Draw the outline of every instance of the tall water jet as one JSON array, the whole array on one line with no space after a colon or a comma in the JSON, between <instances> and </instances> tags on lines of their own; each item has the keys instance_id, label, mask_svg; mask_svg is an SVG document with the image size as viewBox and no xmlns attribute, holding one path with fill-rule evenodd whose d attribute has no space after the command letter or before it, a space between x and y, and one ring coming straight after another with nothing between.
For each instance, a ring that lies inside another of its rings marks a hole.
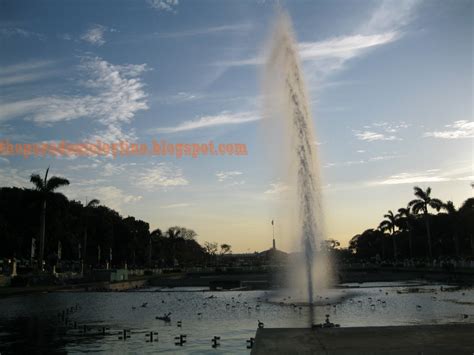
<instances>
[{"instance_id":1,"label":"tall water jet","mask_svg":"<svg viewBox=\"0 0 474 355\"><path fill-rule=\"evenodd\" d=\"M304 290L306 295L304 301L309 303L310 311L310 326L314 320L314 306L316 295L328 286L329 278L329 263L326 256L319 247L324 239L324 227L322 211L320 176L313 122L303 78L296 42L293 33L289 16L285 13L280 12L272 33L269 43L264 70L265 118L271 131L276 132L283 148L283 168L288 174L288 184L293 192L292 199L297 215L292 227L299 244L301 259L292 269L290 277L291 283L290 288ZM287 200L286 206L290 212L293 208ZM279 126L279 130L275 130L273 126ZM300 281L297 286L294 281Z\"/></svg>"}]
</instances>

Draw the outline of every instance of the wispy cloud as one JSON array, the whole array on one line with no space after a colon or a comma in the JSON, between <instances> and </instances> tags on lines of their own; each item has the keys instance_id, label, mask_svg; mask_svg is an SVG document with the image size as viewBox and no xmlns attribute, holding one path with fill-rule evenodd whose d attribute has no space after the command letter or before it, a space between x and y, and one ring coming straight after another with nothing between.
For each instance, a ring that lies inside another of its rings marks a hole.
<instances>
[{"instance_id":1,"label":"wispy cloud","mask_svg":"<svg viewBox=\"0 0 474 355\"><path fill-rule=\"evenodd\" d=\"M161 96L156 99L159 102L163 104L179 104L181 103L194 101L203 98L203 95L198 93L182 92L178 92L177 94Z\"/></svg>"},{"instance_id":2,"label":"wispy cloud","mask_svg":"<svg viewBox=\"0 0 474 355\"><path fill-rule=\"evenodd\" d=\"M174 38L196 36L203 35L222 34L220 33L238 32L236 33L247 31L253 28L251 24L235 24L233 25L228 25L216 26L204 28L173 32L165 33L157 33L154 34L160 38Z\"/></svg>"},{"instance_id":3,"label":"wispy cloud","mask_svg":"<svg viewBox=\"0 0 474 355\"><path fill-rule=\"evenodd\" d=\"M27 62L3 67L0 71L0 86L14 85L19 84L36 81L50 76L59 72L50 68L56 62L52 61L41 61L31 62Z\"/></svg>"},{"instance_id":4,"label":"wispy cloud","mask_svg":"<svg viewBox=\"0 0 474 355\"><path fill-rule=\"evenodd\" d=\"M223 182L238 176L241 176L243 173L239 171L220 171L216 173L216 176L219 182Z\"/></svg>"},{"instance_id":5,"label":"wispy cloud","mask_svg":"<svg viewBox=\"0 0 474 355\"><path fill-rule=\"evenodd\" d=\"M279 182L275 183L271 183L270 185L270 188L263 192L266 194L277 194L288 190L289 188L289 186L283 183Z\"/></svg>"},{"instance_id":6,"label":"wispy cloud","mask_svg":"<svg viewBox=\"0 0 474 355\"><path fill-rule=\"evenodd\" d=\"M378 6L372 13L370 18L360 29L361 32L366 32L370 33L390 30L395 28L400 29L402 28L412 21L415 15L414 10L422 0L385 0L377 2Z\"/></svg>"},{"instance_id":7,"label":"wispy cloud","mask_svg":"<svg viewBox=\"0 0 474 355\"><path fill-rule=\"evenodd\" d=\"M65 193L69 198L84 201L88 198L92 197L98 199L102 204L121 212L128 205L132 203L136 203L142 200L143 196L129 193L118 187L109 184L106 186L100 183L98 184L94 181L78 181L75 186L71 184L70 186L64 188Z\"/></svg>"},{"instance_id":8,"label":"wispy cloud","mask_svg":"<svg viewBox=\"0 0 474 355\"><path fill-rule=\"evenodd\" d=\"M410 126L406 123L402 121L397 123L379 122L364 126L365 131L353 130L354 135L360 140L369 142L376 141L386 141L403 140L394 134L398 133L402 129L408 128Z\"/></svg>"},{"instance_id":9,"label":"wispy cloud","mask_svg":"<svg viewBox=\"0 0 474 355\"><path fill-rule=\"evenodd\" d=\"M144 86L139 77L147 68L145 64L135 65L114 65L100 58L85 57L81 62L80 71L86 74L87 80L78 81L82 88L92 93L86 95L54 96L41 97L5 103L0 106L0 121L4 121L18 117L26 118L40 124L52 124L56 122L85 118L95 119L107 128L97 133L92 137L104 136L108 139L119 138L131 135L123 132L121 124L131 122L137 112L148 108L146 100L147 96L144 90Z\"/></svg>"},{"instance_id":10,"label":"wispy cloud","mask_svg":"<svg viewBox=\"0 0 474 355\"><path fill-rule=\"evenodd\" d=\"M431 137L443 139L455 139L474 138L474 121L460 120L455 122L452 124L446 125L446 130L440 131L428 132L423 135L426 137Z\"/></svg>"},{"instance_id":11,"label":"wispy cloud","mask_svg":"<svg viewBox=\"0 0 474 355\"><path fill-rule=\"evenodd\" d=\"M147 3L153 8L160 11L167 11L174 12L176 7L178 6L179 2L178 0L147 0Z\"/></svg>"},{"instance_id":12,"label":"wispy cloud","mask_svg":"<svg viewBox=\"0 0 474 355\"><path fill-rule=\"evenodd\" d=\"M82 40L87 42L93 45L100 46L104 45L106 42L104 38L104 33L106 32L107 28L104 26L98 24L94 24L96 25L91 26L81 37Z\"/></svg>"},{"instance_id":13,"label":"wispy cloud","mask_svg":"<svg viewBox=\"0 0 474 355\"><path fill-rule=\"evenodd\" d=\"M328 163L324 165L325 168L336 167L347 167L369 163L378 162L389 160L391 160L400 157L397 155L377 155L379 156L375 156L365 159L353 160L349 161L339 162Z\"/></svg>"},{"instance_id":14,"label":"wispy cloud","mask_svg":"<svg viewBox=\"0 0 474 355\"><path fill-rule=\"evenodd\" d=\"M457 168L448 170L432 169L416 172L404 172L392 175L380 180L370 182L369 185L389 185L404 184L427 183L432 183L452 181L473 181L472 176L472 167L468 166L462 166Z\"/></svg>"},{"instance_id":15,"label":"wispy cloud","mask_svg":"<svg viewBox=\"0 0 474 355\"><path fill-rule=\"evenodd\" d=\"M323 41L313 42L303 42L299 44L299 53L302 61L330 60L334 62L334 68L339 67L345 61L361 54L362 51L368 48L384 44L394 41L397 37L393 31L388 33L372 35L360 35L342 36L328 39ZM241 60L219 62L215 63L219 65L232 66L262 65L266 59L262 56Z\"/></svg>"},{"instance_id":16,"label":"wispy cloud","mask_svg":"<svg viewBox=\"0 0 474 355\"><path fill-rule=\"evenodd\" d=\"M189 182L184 176L181 169L174 166L174 165L166 163L159 163L154 166L143 170L138 173L134 179L134 186L148 190L153 190L163 188L167 188L181 186L185 186L189 184Z\"/></svg>"},{"instance_id":17,"label":"wispy cloud","mask_svg":"<svg viewBox=\"0 0 474 355\"><path fill-rule=\"evenodd\" d=\"M215 174L217 178L217 180L221 183L225 183L225 186L228 187L244 185L246 181L242 179L242 177L243 173L239 171L220 171Z\"/></svg>"},{"instance_id":18,"label":"wispy cloud","mask_svg":"<svg viewBox=\"0 0 474 355\"><path fill-rule=\"evenodd\" d=\"M354 131L355 135L359 140L371 142L374 141L391 141L399 139L396 136L392 135L387 135L383 133L379 133L370 131L364 131L362 132L358 131Z\"/></svg>"},{"instance_id":19,"label":"wispy cloud","mask_svg":"<svg viewBox=\"0 0 474 355\"><path fill-rule=\"evenodd\" d=\"M168 209L183 208L191 206L193 204L187 203L174 203L176 204L172 204L160 206L161 209Z\"/></svg>"},{"instance_id":20,"label":"wispy cloud","mask_svg":"<svg viewBox=\"0 0 474 355\"><path fill-rule=\"evenodd\" d=\"M240 113L235 113L223 112L217 115L211 116L203 116L196 120L183 122L173 127L168 127L156 128L151 130L152 133L170 133L193 130L198 129L209 127L225 125L232 125L245 123L255 121L261 118L255 113L248 112Z\"/></svg>"},{"instance_id":21,"label":"wispy cloud","mask_svg":"<svg viewBox=\"0 0 474 355\"><path fill-rule=\"evenodd\" d=\"M35 32L27 30L22 28L16 27L3 27L5 28L0 28L0 35L6 37L14 37L31 38L35 38L41 40L45 40L46 36L40 33Z\"/></svg>"},{"instance_id":22,"label":"wispy cloud","mask_svg":"<svg viewBox=\"0 0 474 355\"><path fill-rule=\"evenodd\" d=\"M429 182L441 182L450 180L449 178L436 175L435 173L431 173L427 171L423 173L403 173L392 175L385 179L372 183L375 185L386 185L405 184L409 184Z\"/></svg>"},{"instance_id":23,"label":"wispy cloud","mask_svg":"<svg viewBox=\"0 0 474 355\"><path fill-rule=\"evenodd\" d=\"M301 59L309 66L309 80L316 77L319 82L330 74L334 73L344 68L348 61L352 59L366 54L369 50L397 41L404 35L403 27L409 23L413 17L414 10L419 1L415 0L399 0L397 1L387 0L385 1L377 2L377 7L373 11L369 20L349 34L333 37L320 41L313 41L301 42L298 46ZM215 64L229 67L236 66L259 65L264 63L264 56L258 56L250 58L216 62Z\"/></svg>"},{"instance_id":24,"label":"wispy cloud","mask_svg":"<svg viewBox=\"0 0 474 355\"><path fill-rule=\"evenodd\" d=\"M8 166L8 168L0 168L0 186L5 187L25 187L30 185L29 179L29 175L25 171L21 171L15 168ZM4 167L8 164L3 164Z\"/></svg>"},{"instance_id":25,"label":"wispy cloud","mask_svg":"<svg viewBox=\"0 0 474 355\"><path fill-rule=\"evenodd\" d=\"M43 60L39 61L33 61L25 62L7 66L3 66L0 70L0 75L12 75L24 72L40 69L51 66L56 62L52 61L46 60Z\"/></svg>"}]
</instances>

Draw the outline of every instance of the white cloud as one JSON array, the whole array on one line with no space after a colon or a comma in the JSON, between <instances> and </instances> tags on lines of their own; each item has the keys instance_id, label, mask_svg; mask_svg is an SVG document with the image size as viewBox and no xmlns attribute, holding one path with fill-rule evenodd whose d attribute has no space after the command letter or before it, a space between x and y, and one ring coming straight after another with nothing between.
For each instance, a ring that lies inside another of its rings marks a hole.
<instances>
[{"instance_id":1,"label":"white cloud","mask_svg":"<svg viewBox=\"0 0 474 355\"><path fill-rule=\"evenodd\" d=\"M203 94L184 92L178 92L177 94L158 97L157 99L160 103L169 104L177 104L185 102L188 102L196 100L203 98Z\"/></svg>"},{"instance_id":2,"label":"white cloud","mask_svg":"<svg viewBox=\"0 0 474 355\"><path fill-rule=\"evenodd\" d=\"M182 208L191 206L193 204L187 203L175 203L177 204L172 204L161 206L159 207L162 209L167 209Z\"/></svg>"},{"instance_id":3,"label":"white cloud","mask_svg":"<svg viewBox=\"0 0 474 355\"><path fill-rule=\"evenodd\" d=\"M105 26L99 25L98 24L91 26L81 37L81 39L93 45L100 46L104 45L106 42L104 38L104 34L107 29Z\"/></svg>"},{"instance_id":4,"label":"white cloud","mask_svg":"<svg viewBox=\"0 0 474 355\"><path fill-rule=\"evenodd\" d=\"M25 38L35 38L40 40L44 40L47 38L43 34L26 30L22 28L14 27L8 27L6 28L0 28L0 35L7 37L12 37L17 36Z\"/></svg>"},{"instance_id":5,"label":"white cloud","mask_svg":"<svg viewBox=\"0 0 474 355\"><path fill-rule=\"evenodd\" d=\"M185 37L203 35L219 34L220 33L235 32L248 31L253 27L249 24L236 24L234 25L226 25L210 27L198 29L194 29L187 31L183 31L167 33L157 33L156 35L161 38L170 38Z\"/></svg>"},{"instance_id":6,"label":"white cloud","mask_svg":"<svg viewBox=\"0 0 474 355\"><path fill-rule=\"evenodd\" d=\"M386 0L384 1L379 1L378 6L372 14L370 20L365 23L360 29L361 32L366 32L370 33L390 30L395 28L399 29L408 24L413 18L414 14L414 10L421 1L419 0Z\"/></svg>"},{"instance_id":7,"label":"white cloud","mask_svg":"<svg viewBox=\"0 0 474 355\"><path fill-rule=\"evenodd\" d=\"M418 0L398 0L396 1L382 1L376 2L377 6L373 11L368 22L366 21L350 34L329 38L321 41L305 42L301 42L298 46L301 58L309 66L308 75L308 81L314 79L320 82L328 75L336 72L344 68L347 62L351 59L364 55L368 50L388 44L400 39L404 34L403 27L409 23L413 16ZM229 66L261 65L265 60L263 56L260 56L241 60L236 60L217 62L216 65Z\"/></svg>"},{"instance_id":8,"label":"white cloud","mask_svg":"<svg viewBox=\"0 0 474 355\"><path fill-rule=\"evenodd\" d=\"M429 182L438 182L449 181L450 179L446 177L438 176L427 172L425 173L402 173L390 176L383 180L372 183L375 185L386 185L405 184L409 184Z\"/></svg>"},{"instance_id":9,"label":"white cloud","mask_svg":"<svg viewBox=\"0 0 474 355\"><path fill-rule=\"evenodd\" d=\"M0 86L13 85L36 81L50 76L52 74L56 72L54 71L44 71L42 72L30 73L26 73L22 74L3 77L0 77Z\"/></svg>"},{"instance_id":10,"label":"white cloud","mask_svg":"<svg viewBox=\"0 0 474 355\"><path fill-rule=\"evenodd\" d=\"M408 128L410 124L408 124L403 121L394 123L392 122L376 122L362 127L367 130L363 131L353 130L354 134L359 140L371 142L374 141L386 141L403 140L395 135L397 133L402 129Z\"/></svg>"},{"instance_id":11,"label":"white cloud","mask_svg":"<svg viewBox=\"0 0 474 355\"><path fill-rule=\"evenodd\" d=\"M280 182L276 182L278 183L272 183L270 184L270 188L263 192L266 194L277 194L288 190L289 188L290 187Z\"/></svg>"},{"instance_id":12,"label":"white cloud","mask_svg":"<svg viewBox=\"0 0 474 355\"><path fill-rule=\"evenodd\" d=\"M467 172L472 174L472 166L462 166L454 169L430 169L418 172L404 172L392 175L382 180L370 182L369 185L387 185L404 184L427 183L431 183L451 181L472 181L472 175L465 176Z\"/></svg>"},{"instance_id":13,"label":"white cloud","mask_svg":"<svg viewBox=\"0 0 474 355\"><path fill-rule=\"evenodd\" d=\"M394 159L400 156L394 155L381 155L379 156L370 157L368 160L370 162L382 161Z\"/></svg>"},{"instance_id":14,"label":"white cloud","mask_svg":"<svg viewBox=\"0 0 474 355\"><path fill-rule=\"evenodd\" d=\"M379 133L371 131L364 131L362 132L358 131L354 131L356 137L360 140L372 142L373 141L390 141L397 140L398 138L392 135L388 136L383 133Z\"/></svg>"},{"instance_id":15,"label":"white cloud","mask_svg":"<svg viewBox=\"0 0 474 355\"><path fill-rule=\"evenodd\" d=\"M428 132L423 135L426 137L431 137L443 139L453 139L474 138L474 121L460 120L455 122L452 124L444 126L448 129L442 131Z\"/></svg>"},{"instance_id":16,"label":"white cloud","mask_svg":"<svg viewBox=\"0 0 474 355\"><path fill-rule=\"evenodd\" d=\"M103 165L103 170L101 173L102 176L116 176L120 175L128 168L135 165L134 163L128 164L116 164L108 162Z\"/></svg>"},{"instance_id":17,"label":"white cloud","mask_svg":"<svg viewBox=\"0 0 474 355\"><path fill-rule=\"evenodd\" d=\"M342 36L316 42L303 42L298 45L300 57L304 61L327 61L326 65L331 63L331 70L338 68L346 61L361 54L363 50L376 46L382 45L393 41L397 39L395 31L386 33L373 35L359 35ZM215 63L219 65L232 66L258 65L262 65L265 60L263 56L243 60L229 61Z\"/></svg>"},{"instance_id":18,"label":"white cloud","mask_svg":"<svg viewBox=\"0 0 474 355\"><path fill-rule=\"evenodd\" d=\"M223 182L230 179L234 178L234 177L242 175L243 173L239 171L230 171L224 172L226 171L221 171L216 173L216 176L219 182Z\"/></svg>"},{"instance_id":19,"label":"white cloud","mask_svg":"<svg viewBox=\"0 0 474 355\"><path fill-rule=\"evenodd\" d=\"M340 162L334 162L325 164L324 167L326 168L343 166L344 167L358 165L375 162L377 162L394 159L398 157L397 155L378 155L380 156L375 156L365 159L356 160Z\"/></svg>"},{"instance_id":20,"label":"white cloud","mask_svg":"<svg viewBox=\"0 0 474 355\"><path fill-rule=\"evenodd\" d=\"M20 171L14 168L9 167L7 168L0 168L0 187L27 187L32 186L29 180L29 175L24 171Z\"/></svg>"},{"instance_id":21,"label":"white cloud","mask_svg":"<svg viewBox=\"0 0 474 355\"><path fill-rule=\"evenodd\" d=\"M456 180L461 181L470 181L474 182L474 175L467 175L469 176L465 176L457 178L456 179Z\"/></svg>"},{"instance_id":22,"label":"white cloud","mask_svg":"<svg viewBox=\"0 0 474 355\"><path fill-rule=\"evenodd\" d=\"M79 68L87 76L86 80L80 81L80 85L85 89L90 91L91 94L63 96L49 96L5 103L0 106L0 121L7 120L17 117L22 117L41 124L51 124L57 122L83 118L95 119L100 123L108 128L91 135L93 139L103 136L110 141L122 138L128 138L133 137L133 131L123 133L121 125L130 122L138 111L148 109L146 100L147 96L144 90L144 86L138 76L147 70L146 64L134 65L114 65L100 58L85 57L82 61Z\"/></svg>"},{"instance_id":23,"label":"white cloud","mask_svg":"<svg viewBox=\"0 0 474 355\"><path fill-rule=\"evenodd\" d=\"M121 189L115 186L110 185L106 186L98 185L94 185L95 181L87 181L82 184L79 182L75 183L76 187L73 185L64 188L66 195L72 199L80 200L84 202L86 198L90 199L94 198L99 200L101 204L121 212L126 205L140 201L143 197L140 195L126 193ZM76 188L80 186L80 190Z\"/></svg>"},{"instance_id":24,"label":"white cloud","mask_svg":"<svg viewBox=\"0 0 474 355\"><path fill-rule=\"evenodd\" d=\"M96 163L86 164L80 164L72 165L68 166L68 169L73 170L78 170L93 169L97 168L99 165L97 162Z\"/></svg>"},{"instance_id":25,"label":"white cloud","mask_svg":"<svg viewBox=\"0 0 474 355\"><path fill-rule=\"evenodd\" d=\"M54 64L56 62L47 60L42 60L44 61L31 61L7 66L3 66L0 70L0 74L1 76L6 75L16 74L21 72L30 71L38 69L43 69L44 67L48 67Z\"/></svg>"},{"instance_id":26,"label":"white cloud","mask_svg":"<svg viewBox=\"0 0 474 355\"><path fill-rule=\"evenodd\" d=\"M147 3L153 8L157 10L164 11L168 11L173 12L175 7L178 6L179 2L178 0L147 0Z\"/></svg>"},{"instance_id":27,"label":"white cloud","mask_svg":"<svg viewBox=\"0 0 474 355\"><path fill-rule=\"evenodd\" d=\"M176 126L172 127L167 127L152 129L151 132L156 133L170 133L193 130L208 127L233 124L238 124L255 121L261 119L257 114L248 112L240 113L233 113L223 112L217 115L211 116L201 116L198 120L190 121L186 121Z\"/></svg>"},{"instance_id":28,"label":"white cloud","mask_svg":"<svg viewBox=\"0 0 474 355\"><path fill-rule=\"evenodd\" d=\"M54 63L53 61L39 61L33 62L27 62L6 66L0 69L0 86L12 85L19 84L36 81L42 79L51 75L58 71L49 69Z\"/></svg>"},{"instance_id":29,"label":"white cloud","mask_svg":"<svg viewBox=\"0 0 474 355\"><path fill-rule=\"evenodd\" d=\"M160 163L150 168L147 168L136 174L133 184L137 187L142 188L148 190L154 190L158 188L165 188L188 185L189 181L183 176L182 170L170 164L164 163Z\"/></svg>"},{"instance_id":30,"label":"white cloud","mask_svg":"<svg viewBox=\"0 0 474 355\"><path fill-rule=\"evenodd\" d=\"M371 35L363 35L359 34L355 35L338 37L318 42L303 42L299 44L299 51L302 60L314 60L324 58L347 60L360 55L362 50L389 43L397 39L397 32L388 32L384 33Z\"/></svg>"}]
</instances>

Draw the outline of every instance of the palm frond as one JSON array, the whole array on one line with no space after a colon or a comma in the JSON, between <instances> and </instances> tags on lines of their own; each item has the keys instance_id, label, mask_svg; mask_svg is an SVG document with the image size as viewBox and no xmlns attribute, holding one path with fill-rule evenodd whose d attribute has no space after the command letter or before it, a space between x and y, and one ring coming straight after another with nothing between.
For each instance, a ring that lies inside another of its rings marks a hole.
<instances>
[{"instance_id":1,"label":"palm frond","mask_svg":"<svg viewBox=\"0 0 474 355\"><path fill-rule=\"evenodd\" d=\"M429 203L430 207L431 207L439 211L443 205L443 203L440 199L432 198Z\"/></svg>"},{"instance_id":2,"label":"palm frond","mask_svg":"<svg viewBox=\"0 0 474 355\"><path fill-rule=\"evenodd\" d=\"M381 222L378 227L380 230L385 231L391 229L392 226L391 225L390 221L386 220L385 220Z\"/></svg>"},{"instance_id":3,"label":"palm frond","mask_svg":"<svg viewBox=\"0 0 474 355\"><path fill-rule=\"evenodd\" d=\"M44 189L44 185L43 180L38 174L32 174L30 177L30 182L34 184L36 188L36 190L41 191Z\"/></svg>"},{"instance_id":4,"label":"palm frond","mask_svg":"<svg viewBox=\"0 0 474 355\"><path fill-rule=\"evenodd\" d=\"M426 200L427 197L425 193L420 187L416 186L414 188L414 195L420 199L425 200Z\"/></svg>"},{"instance_id":5,"label":"palm frond","mask_svg":"<svg viewBox=\"0 0 474 355\"><path fill-rule=\"evenodd\" d=\"M89 201L85 207L87 208L91 207L95 207L100 204L100 201L98 199L94 199L90 201Z\"/></svg>"},{"instance_id":6,"label":"palm frond","mask_svg":"<svg viewBox=\"0 0 474 355\"><path fill-rule=\"evenodd\" d=\"M452 201L448 201L440 207L443 209L451 215L456 214L457 211L455 207L453 202Z\"/></svg>"},{"instance_id":7,"label":"palm frond","mask_svg":"<svg viewBox=\"0 0 474 355\"><path fill-rule=\"evenodd\" d=\"M409 206L406 208L400 208L398 209L399 217L404 217L406 218L410 216L411 210L410 212L410 208Z\"/></svg>"},{"instance_id":8,"label":"palm frond","mask_svg":"<svg viewBox=\"0 0 474 355\"><path fill-rule=\"evenodd\" d=\"M65 185L69 185L69 181L67 179L59 177L53 176L47 181L46 185L46 189L48 192L52 192L56 189L60 187Z\"/></svg>"},{"instance_id":9,"label":"palm frond","mask_svg":"<svg viewBox=\"0 0 474 355\"><path fill-rule=\"evenodd\" d=\"M425 212L426 208L424 201L418 200L414 200L412 201L411 201L409 205L410 205L414 214L417 214L421 212Z\"/></svg>"},{"instance_id":10,"label":"palm frond","mask_svg":"<svg viewBox=\"0 0 474 355\"><path fill-rule=\"evenodd\" d=\"M46 186L48 179L48 175L50 167L49 165L45 173L44 181L43 183L45 187L46 187Z\"/></svg>"}]
</instances>

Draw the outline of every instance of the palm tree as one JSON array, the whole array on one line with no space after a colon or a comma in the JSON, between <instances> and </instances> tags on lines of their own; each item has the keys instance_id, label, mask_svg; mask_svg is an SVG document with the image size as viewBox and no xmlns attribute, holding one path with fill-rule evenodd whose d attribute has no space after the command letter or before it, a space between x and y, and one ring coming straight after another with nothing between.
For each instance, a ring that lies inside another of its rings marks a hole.
<instances>
[{"instance_id":1,"label":"palm tree","mask_svg":"<svg viewBox=\"0 0 474 355\"><path fill-rule=\"evenodd\" d=\"M446 201L448 202L444 204L440 207L446 211L450 221L452 230L456 256L459 257L460 255L460 249L458 231L458 224L459 214L454 205L452 201Z\"/></svg>"},{"instance_id":2,"label":"palm tree","mask_svg":"<svg viewBox=\"0 0 474 355\"><path fill-rule=\"evenodd\" d=\"M83 276L84 270L84 263L86 262L87 248L88 226L88 218L90 215L92 207L93 208L100 204L100 201L97 199L93 199L90 201L88 203L86 198L86 203L84 207L84 237L83 244L84 242L83 249L82 262L81 269L81 273Z\"/></svg>"},{"instance_id":3,"label":"palm tree","mask_svg":"<svg viewBox=\"0 0 474 355\"><path fill-rule=\"evenodd\" d=\"M431 260L433 257L432 251L431 236L428 206L439 211L443 204L441 200L434 198L430 197L431 193L431 189L429 186L424 192L420 187L416 186L414 188L414 193L417 198L409 202L408 206L412 209L413 213L416 214L422 213L424 217L427 235L428 245L428 254Z\"/></svg>"},{"instance_id":4,"label":"palm tree","mask_svg":"<svg viewBox=\"0 0 474 355\"><path fill-rule=\"evenodd\" d=\"M413 241L412 220L412 215L410 211L410 207L408 205L407 208L399 208L398 211L398 225L400 229L404 229L408 231L409 243L409 248L410 258L413 258Z\"/></svg>"},{"instance_id":5,"label":"palm tree","mask_svg":"<svg viewBox=\"0 0 474 355\"><path fill-rule=\"evenodd\" d=\"M395 238L395 231L397 224L397 220L398 216L393 214L393 213L390 209L387 214L383 215L385 219L379 224L379 229L384 232L387 231L390 233L392 239L394 256L394 260L398 259L397 258L397 250Z\"/></svg>"},{"instance_id":6,"label":"palm tree","mask_svg":"<svg viewBox=\"0 0 474 355\"><path fill-rule=\"evenodd\" d=\"M42 270L43 266L45 239L46 209L48 196L58 188L62 186L69 185L69 181L64 178L54 176L48 179L49 166L45 174L44 178L42 178L37 174L32 174L30 178L30 182L34 184L36 190L40 193L42 202L42 207L40 221L40 241L39 258L38 262L39 270Z\"/></svg>"}]
</instances>

